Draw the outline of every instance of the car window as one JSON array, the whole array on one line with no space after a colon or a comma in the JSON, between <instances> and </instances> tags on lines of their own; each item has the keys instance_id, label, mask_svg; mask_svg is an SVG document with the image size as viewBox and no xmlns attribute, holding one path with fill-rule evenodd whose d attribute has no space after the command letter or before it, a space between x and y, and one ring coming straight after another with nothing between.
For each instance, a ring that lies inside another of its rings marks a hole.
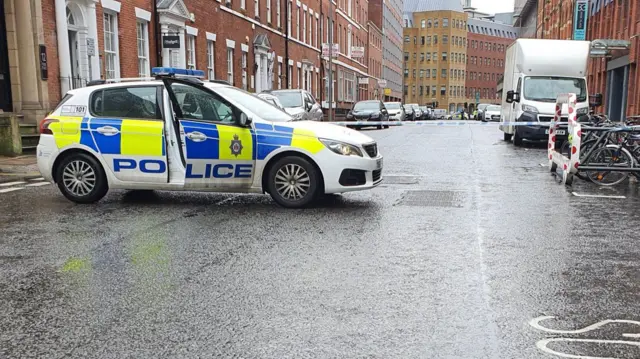
<instances>
[{"instance_id":1,"label":"car window","mask_svg":"<svg viewBox=\"0 0 640 359\"><path fill-rule=\"evenodd\" d=\"M160 112L157 102L157 86L142 87L138 86L136 87L122 87L99 90L92 94L90 102L90 111L93 116L100 117L122 118L143 119L161 119Z\"/></svg>"},{"instance_id":2,"label":"car window","mask_svg":"<svg viewBox=\"0 0 640 359\"><path fill-rule=\"evenodd\" d=\"M171 87L176 97L184 119L188 119L211 122L219 122L231 124L235 123L235 117L233 113L233 107L219 97L204 90L199 88L178 83L172 83Z\"/></svg>"},{"instance_id":3,"label":"car window","mask_svg":"<svg viewBox=\"0 0 640 359\"><path fill-rule=\"evenodd\" d=\"M273 92L273 95L277 97L285 108L289 108L302 107L303 105L303 98L301 92L295 91L290 92Z\"/></svg>"},{"instance_id":4,"label":"car window","mask_svg":"<svg viewBox=\"0 0 640 359\"><path fill-rule=\"evenodd\" d=\"M311 93L308 93L308 96L310 101L312 105L316 103L317 102L316 100Z\"/></svg>"}]
</instances>

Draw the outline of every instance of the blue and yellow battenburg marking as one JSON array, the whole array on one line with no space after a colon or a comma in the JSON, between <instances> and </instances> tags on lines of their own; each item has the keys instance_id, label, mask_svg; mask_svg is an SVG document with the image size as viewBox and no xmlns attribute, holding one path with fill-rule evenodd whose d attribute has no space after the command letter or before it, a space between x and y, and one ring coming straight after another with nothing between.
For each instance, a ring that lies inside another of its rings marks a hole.
<instances>
[{"instance_id":1,"label":"blue and yellow battenburg marking","mask_svg":"<svg viewBox=\"0 0 640 359\"><path fill-rule=\"evenodd\" d=\"M58 148L62 148L74 144L81 144L103 154L162 157L166 152L163 121L149 120L115 119L57 116L51 116L48 118L60 120L51 124L50 128L54 135L54 139ZM117 134L109 135L101 133L97 129L108 126L117 130Z\"/></svg>"}]
</instances>

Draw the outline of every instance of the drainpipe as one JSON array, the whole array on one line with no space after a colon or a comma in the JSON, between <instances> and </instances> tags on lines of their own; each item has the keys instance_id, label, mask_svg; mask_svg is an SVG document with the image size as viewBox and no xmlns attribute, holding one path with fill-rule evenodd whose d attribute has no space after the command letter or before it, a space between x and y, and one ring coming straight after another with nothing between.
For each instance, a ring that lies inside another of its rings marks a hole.
<instances>
[{"instance_id":1,"label":"drainpipe","mask_svg":"<svg viewBox=\"0 0 640 359\"><path fill-rule=\"evenodd\" d=\"M290 82L289 75L289 35L290 37L289 29L290 25L289 24L289 19L290 15L289 12L290 4L291 0L285 0L285 19L286 23L285 25L286 29L285 34L286 32L285 43L285 68L287 89L289 89L289 80ZM281 0L276 0L279 1Z\"/></svg>"},{"instance_id":2,"label":"drainpipe","mask_svg":"<svg viewBox=\"0 0 640 359\"><path fill-rule=\"evenodd\" d=\"M158 13L157 0L153 0L153 10L154 26L156 53L156 65L157 67L161 66L161 54L162 50L161 41L162 35L159 31L159 20Z\"/></svg>"}]
</instances>

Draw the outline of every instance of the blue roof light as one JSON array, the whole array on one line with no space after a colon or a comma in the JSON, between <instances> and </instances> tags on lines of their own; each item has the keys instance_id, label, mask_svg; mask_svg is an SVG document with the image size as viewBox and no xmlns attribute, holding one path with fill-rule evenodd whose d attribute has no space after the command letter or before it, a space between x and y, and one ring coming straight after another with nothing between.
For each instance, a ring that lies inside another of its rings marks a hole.
<instances>
[{"instance_id":1,"label":"blue roof light","mask_svg":"<svg viewBox=\"0 0 640 359\"><path fill-rule=\"evenodd\" d=\"M151 71L152 76L158 76L162 75L169 76L185 76L201 78L205 78L205 72L201 70L194 70L181 68L165 67L154 67Z\"/></svg>"}]
</instances>

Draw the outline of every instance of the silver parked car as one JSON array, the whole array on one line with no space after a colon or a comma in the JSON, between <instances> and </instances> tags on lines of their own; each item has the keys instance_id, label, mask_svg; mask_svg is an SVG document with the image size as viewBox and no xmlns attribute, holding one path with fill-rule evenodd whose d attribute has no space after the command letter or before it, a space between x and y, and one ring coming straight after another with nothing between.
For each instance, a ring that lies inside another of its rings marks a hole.
<instances>
[{"instance_id":1,"label":"silver parked car","mask_svg":"<svg viewBox=\"0 0 640 359\"><path fill-rule=\"evenodd\" d=\"M294 89L292 90L274 90L263 92L274 96L278 98L284 109L288 113L297 120L305 120L322 121L323 115L322 109L320 105L308 91L299 89Z\"/></svg>"},{"instance_id":2,"label":"silver parked car","mask_svg":"<svg viewBox=\"0 0 640 359\"><path fill-rule=\"evenodd\" d=\"M389 120L396 121L404 121L405 119L405 113L404 108L400 102L385 102L384 105L388 112L389 118Z\"/></svg>"}]
</instances>

